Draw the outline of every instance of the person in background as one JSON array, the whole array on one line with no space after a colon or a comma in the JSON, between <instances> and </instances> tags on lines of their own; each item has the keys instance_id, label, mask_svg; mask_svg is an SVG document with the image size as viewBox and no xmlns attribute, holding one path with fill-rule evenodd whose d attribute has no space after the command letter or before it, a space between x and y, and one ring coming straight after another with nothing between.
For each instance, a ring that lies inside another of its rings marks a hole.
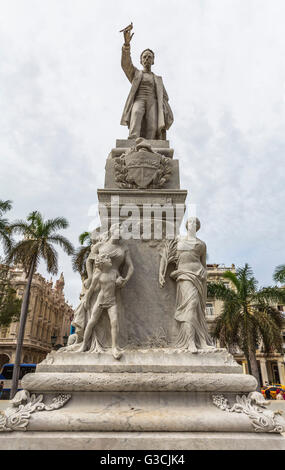
<instances>
[{"instance_id":1,"label":"person in background","mask_svg":"<svg viewBox=\"0 0 285 470\"><path fill-rule=\"evenodd\" d=\"M1 399L3 387L4 387L4 383L2 380L0 383L0 399Z\"/></svg>"},{"instance_id":2,"label":"person in background","mask_svg":"<svg viewBox=\"0 0 285 470\"><path fill-rule=\"evenodd\" d=\"M279 393L277 393L276 398L276 400L285 400L285 395L283 390L279 390Z\"/></svg>"}]
</instances>

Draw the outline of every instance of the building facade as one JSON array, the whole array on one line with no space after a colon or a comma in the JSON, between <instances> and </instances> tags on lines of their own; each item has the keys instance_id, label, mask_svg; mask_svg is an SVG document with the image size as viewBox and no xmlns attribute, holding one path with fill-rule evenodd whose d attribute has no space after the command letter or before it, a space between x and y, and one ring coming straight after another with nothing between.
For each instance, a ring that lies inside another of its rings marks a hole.
<instances>
[{"instance_id":1,"label":"building facade","mask_svg":"<svg viewBox=\"0 0 285 470\"><path fill-rule=\"evenodd\" d=\"M269 354L265 354L262 349L262 344L256 353L257 361L259 369L261 384L264 385L267 383L280 383L285 385L285 363L284 365L285 357L285 306L279 304L277 307L281 312L284 312L284 320L282 329L283 341L283 352L282 354L275 352ZM206 307L206 317L210 332L214 329L217 316L221 313L223 302L208 297ZM217 282L221 281L228 285L230 283L222 278L224 271L231 271L235 273L235 266L226 267L215 264L207 265L208 277L208 282ZM244 373L248 373L247 362L242 352L243 351L235 350L233 354L237 362L243 366Z\"/></svg>"},{"instance_id":2,"label":"building facade","mask_svg":"<svg viewBox=\"0 0 285 470\"><path fill-rule=\"evenodd\" d=\"M28 315L26 324L21 363L40 363L52 349L53 347L57 348L64 345L70 332L70 326L73 314L73 308L66 302L64 294L64 277L62 273L54 286L52 280L48 281L37 272L34 276L32 283ZM0 327L0 367L6 363L13 363L15 359L16 346L16 342L19 326L19 321L10 323L12 324L8 327ZM18 297L22 298L27 280L25 273L21 266L14 266L9 269L8 275L11 282L11 285L16 292Z\"/></svg>"}]
</instances>

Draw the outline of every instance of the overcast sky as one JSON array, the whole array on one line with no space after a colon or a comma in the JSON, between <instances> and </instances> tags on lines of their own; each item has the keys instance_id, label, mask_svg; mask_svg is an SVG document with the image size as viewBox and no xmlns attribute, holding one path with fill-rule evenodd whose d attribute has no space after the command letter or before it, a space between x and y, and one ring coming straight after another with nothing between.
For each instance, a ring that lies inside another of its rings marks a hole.
<instances>
[{"instance_id":1,"label":"overcast sky","mask_svg":"<svg viewBox=\"0 0 285 470\"><path fill-rule=\"evenodd\" d=\"M138 67L140 51L148 47L155 51L154 72L162 76L168 93L175 120L167 136L180 162L181 188L188 190L188 202L195 204L202 226L199 235L208 244L209 262L240 266L247 262L251 265L261 285L272 284L272 273L276 265L285 262L284 173L285 127L285 51L284 30L285 0L113 0L1 0L0 31L0 198L13 200L13 209L9 214L10 220L24 218L31 210L40 210L46 218L64 216L69 220L70 228L64 232L77 247L79 234L88 229L92 220L92 206L97 203L96 188L103 188L105 161L117 138L127 138L127 128L120 126L120 117L130 86L120 66L122 35L118 31L133 21L132 59ZM66 298L76 307L81 285L79 275L72 272L70 260L61 252L59 267L66 277Z\"/></svg>"}]
</instances>

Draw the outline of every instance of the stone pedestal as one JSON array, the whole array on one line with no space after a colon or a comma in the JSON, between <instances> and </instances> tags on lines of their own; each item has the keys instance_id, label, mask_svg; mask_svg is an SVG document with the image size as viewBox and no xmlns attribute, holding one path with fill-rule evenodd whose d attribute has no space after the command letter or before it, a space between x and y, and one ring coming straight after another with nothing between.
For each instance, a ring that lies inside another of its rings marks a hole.
<instances>
[{"instance_id":1,"label":"stone pedestal","mask_svg":"<svg viewBox=\"0 0 285 470\"><path fill-rule=\"evenodd\" d=\"M23 387L31 393L44 395L48 403L59 391L63 394L71 394L72 398L58 412L44 411L34 413L29 420L29 431L52 432L66 431L75 432L163 432L254 432L254 427L250 419L243 413L226 413L214 404L213 397L221 394L233 404L238 394L246 395L255 389L256 381L252 376L241 374L241 368L227 351L219 349L208 352L203 351L193 354L171 349L126 350L119 362L109 353L96 354L90 353L52 353L39 365L35 374L28 374L22 379Z\"/></svg>"},{"instance_id":2,"label":"stone pedestal","mask_svg":"<svg viewBox=\"0 0 285 470\"><path fill-rule=\"evenodd\" d=\"M116 289L122 358L115 360L110 351L110 326L108 316L103 314L96 326L96 334L104 349L101 353L76 351L54 351L38 366L35 374L28 374L22 379L23 392L0 419L0 449L178 449L285 449L285 439L280 435L284 422L279 415L267 409L259 394L255 394L256 380L251 376L243 374L242 368L225 349L206 348L194 353L174 348L178 325L174 317L176 301L176 282L166 275L166 284L161 289L158 280L161 249L167 239L173 240L178 232L184 211L187 192L179 188L179 162L173 159L173 151L167 141L150 141L152 149L146 156L145 164L141 154L133 160L128 152L136 143L128 140L119 140L107 159L105 188L98 191L102 222L109 228L113 223L125 221L131 214L133 223L138 223L138 238L123 241L133 263L134 273L123 289ZM164 209L150 214L150 233L144 237L145 205ZM162 225L162 234L157 237L156 222ZM116 162L127 154L130 158L116 166ZM168 211L174 214L170 222ZM18 430L27 430L20 436ZM174 232L168 237L171 226Z\"/></svg>"},{"instance_id":3,"label":"stone pedestal","mask_svg":"<svg viewBox=\"0 0 285 470\"><path fill-rule=\"evenodd\" d=\"M232 432L228 433L222 432L216 433L202 432L144 432L37 432L31 431L24 434L22 432L6 433L0 437L0 450L7 450L96 450L101 451L124 450L130 452L134 450L231 450L284 450L284 437L279 435L272 435L268 436L268 432L256 435L252 433L238 433Z\"/></svg>"},{"instance_id":4,"label":"stone pedestal","mask_svg":"<svg viewBox=\"0 0 285 470\"><path fill-rule=\"evenodd\" d=\"M184 214L187 191L180 189L179 164L178 160L173 159L174 150L169 147L169 142L161 140L150 140L146 142L152 147L152 152L141 149L141 153L137 153L138 157L131 157L121 168L118 163L135 145L135 140L116 140L116 147L110 153L106 161L104 189L98 189L99 208L102 224L106 226L116 222L122 222L131 216L141 223L139 234L143 236L143 220L150 219L166 220L166 223L174 224L173 237L177 234ZM160 170L164 179L157 180L157 170ZM159 164L159 158L164 161ZM155 238L153 232L150 238ZM158 158L157 162L154 157Z\"/></svg>"},{"instance_id":5,"label":"stone pedestal","mask_svg":"<svg viewBox=\"0 0 285 470\"><path fill-rule=\"evenodd\" d=\"M245 407L236 412L217 407L217 397L227 400L230 408L235 404L238 396L245 397L257 387L253 376L242 374L242 369L226 350L199 351L196 355L169 348L126 350L119 362L109 353L100 354L84 353L50 353L44 361L38 365L36 373L26 375L22 382L25 389L39 397L43 394L43 400L48 406L60 393L65 397L70 397L63 407L52 411L45 409L31 413L26 423L27 433L1 432L0 449L97 449L101 450L166 449L220 450L285 449L285 438L272 428L283 420L255 410L255 405L247 399ZM20 413L14 422L22 423Z\"/></svg>"},{"instance_id":6,"label":"stone pedestal","mask_svg":"<svg viewBox=\"0 0 285 470\"><path fill-rule=\"evenodd\" d=\"M135 140L116 140L116 147L112 149L107 159L105 169L105 189L113 189L117 187L115 165L117 158L121 157L124 153L135 145ZM174 151L173 149L169 148L169 142L162 140L148 140L148 142L151 146L154 151L165 157L169 158L169 162L171 170L171 176L169 180L164 187L166 189L180 189L179 166L179 162L177 159L173 159Z\"/></svg>"}]
</instances>

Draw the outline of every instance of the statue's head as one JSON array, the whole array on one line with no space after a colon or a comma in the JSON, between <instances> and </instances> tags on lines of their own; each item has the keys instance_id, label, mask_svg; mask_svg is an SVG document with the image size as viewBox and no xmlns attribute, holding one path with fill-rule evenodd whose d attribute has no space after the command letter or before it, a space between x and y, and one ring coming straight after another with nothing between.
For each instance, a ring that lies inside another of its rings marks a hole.
<instances>
[{"instance_id":1,"label":"statue's head","mask_svg":"<svg viewBox=\"0 0 285 470\"><path fill-rule=\"evenodd\" d=\"M140 60L141 64L145 67L149 66L149 67L154 64L154 56L155 58L154 52L150 49L146 49L141 53L140 57Z\"/></svg>"},{"instance_id":2,"label":"statue's head","mask_svg":"<svg viewBox=\"0 0 285 470\"><path fill-rule=\"evenodd\" d=\"M119 243L120 241L123 237L124 228L124 224L116 223L112 225L111 226L109 230L110 238L111 239L113 243Z\"/></svg>"},{"instance_id":3,"label":"statue's head","mask_svg":"<svg viewBox=\"0 0 285 470\"><path fill-rule=\"evenodd\" d=\"M101 226L99 226L91 232L91 242L92 246L96 245L98 242L102 242L107 240L109 235L108 236L108 231L103 232Z\"/></svg>"},{"instance_id":4,"label":"statue's head","mask_svg":"<svg viewBox=\"0 0 285 470\"><path fill-rule=\"evenodd\" d=\"M186 225L187 232L193 235L200 229L201 223L200 225L200 220L196 217L191 217L187 220Z\"/></svg>"},{"instance_id":5,"label":"statue's head","mask_svg":"<svg viewBox=\"0 0 285 470\"><path fill-rule=\"evenodd\" d=\"M98 227L92 231L91 234L91 242L92 244L96 244L98 241L100 237L100 231L101 227Z\"/></svg>"}]
</instances>

